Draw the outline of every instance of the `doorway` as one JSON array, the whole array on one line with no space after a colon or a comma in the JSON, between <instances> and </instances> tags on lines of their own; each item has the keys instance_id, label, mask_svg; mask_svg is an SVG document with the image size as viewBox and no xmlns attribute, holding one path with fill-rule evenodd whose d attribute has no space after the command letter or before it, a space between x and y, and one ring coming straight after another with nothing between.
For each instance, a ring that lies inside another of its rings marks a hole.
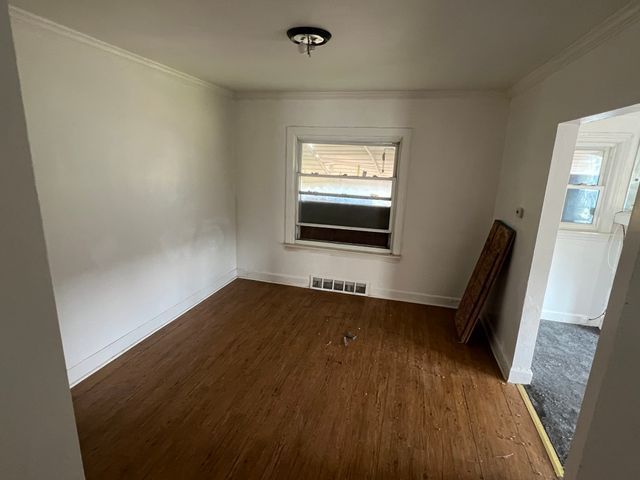
<instances>
[{"instance_id":1,"label":"doorway","mask_svg":"<svg viewBox=\"0 0 640 480\"><path fill-rule=\"evenodd\" d=\"M539 327L532 334L535 344L532 365L532 381L525 389L549 440L558 464L566 464L602 327L607 321L607 308L628 226L636 200L640 178L640 108L631 108L563 125L559 127L545 200L543 215L536 245L545 255L534 256L534 267L540 272L546 271L546 286L537 309Z\"/></svg>"}]
</instances>

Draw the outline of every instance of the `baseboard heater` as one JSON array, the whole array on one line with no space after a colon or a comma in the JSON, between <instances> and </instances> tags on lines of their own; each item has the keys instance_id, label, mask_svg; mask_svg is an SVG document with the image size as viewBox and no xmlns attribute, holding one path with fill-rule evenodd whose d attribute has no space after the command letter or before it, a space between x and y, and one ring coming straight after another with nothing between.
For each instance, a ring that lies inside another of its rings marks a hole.
<instances>
[{"instance_id":1,"label":"baseboard heater","mask_svg":"<svg viewBox=\"0 0 640 480\"><path fill-rule=\"evenodd\" d=\"M318 290L332 291L335 292L355 295L366 296L369 294L369 285L365 282L360 282L347 280L327 278L314 275L310 275L310 288Z\"/></svg>"}]
</instances>

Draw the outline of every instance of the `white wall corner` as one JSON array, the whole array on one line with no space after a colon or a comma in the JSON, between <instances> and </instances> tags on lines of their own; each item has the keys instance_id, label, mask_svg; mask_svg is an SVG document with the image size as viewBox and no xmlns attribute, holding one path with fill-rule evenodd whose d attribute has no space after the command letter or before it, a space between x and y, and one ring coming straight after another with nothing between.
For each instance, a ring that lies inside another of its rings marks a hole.
<instances>
[{"instance_id":1,"label":"white wall corner","mask_svg":"<svg viewBox=\"0 0 640 480\"><path fill-rule=\"evenodd\" d=\"M234 280L239 276L235 268L225 274L210 281L207 286L197 291L182 301L155 317L151 319L75 365L67 369L67 373L70 386L73 387L81 381L105 366L154 333L172 322Z\"/></svg>"},{"instance_id":2,"label":"white wall corner","mask_svg":"<svg viewBox=\"0 0 640 480\"><path fill-rule=\"evenodd\" d=\"M530 384L533 376L531 368L524 369L513 367L512 362L509 361L497 337L494 332L493 328L487 318L483 316L481 323L493 355L497 363L503 377L507 382L517 384Z\"/></svg>"}]
</instances>

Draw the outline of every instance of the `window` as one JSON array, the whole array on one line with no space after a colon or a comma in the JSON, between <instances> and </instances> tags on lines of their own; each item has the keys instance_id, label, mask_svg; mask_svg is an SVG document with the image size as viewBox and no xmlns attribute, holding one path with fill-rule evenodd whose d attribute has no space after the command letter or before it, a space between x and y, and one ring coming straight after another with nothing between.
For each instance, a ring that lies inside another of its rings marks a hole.
<instances>
[{"instance_id":1,"label":"window","mask_svg":"<svg viewBox=\"0 0 640 480\"><path fill-rule=\"evenodd\" d=\"M316 135L301 135L299 127L291 137L293 156L290 160L291 167L288 201L288 222L287 243L395 254L399 253L399 237L402 208L399 207L405 188L399 188L399 171L401 147L405 148L407 140L406 135L385 135L377 129L327 129L340 135L331 135L324 129L302 129L314 131ZM376 136L361 135L374 132Z\"/></svg>"},{"instance_id":2,"label":"window","mask_svg":"<svg viewBox=\"0 0 640 480\"><path fill-rule=\"evenodd\" d=\"M603 196L605 188L603 184L604 172L607 156L607 149L577 149L574 153L562 216L562 223L584 227L597 226L597 215Z\"/></svg>"}]
</instances>

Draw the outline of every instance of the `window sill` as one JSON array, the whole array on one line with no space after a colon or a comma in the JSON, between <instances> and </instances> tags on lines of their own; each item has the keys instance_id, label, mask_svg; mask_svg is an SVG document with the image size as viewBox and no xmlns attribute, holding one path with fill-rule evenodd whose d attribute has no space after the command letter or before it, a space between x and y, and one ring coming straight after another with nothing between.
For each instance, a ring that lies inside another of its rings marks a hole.
<instances>
[{"instance_id":1,"label":"window sill","mask_svg":"<svg viewBox=\"0 0 640 480\"><path fill-rule=\"evenodd\" d=\"M286 250L301 250L314 251L318 253L324 253L332 255L353 256L353 255L370 257L382 260L397 261L401 260L401 255L392 254L390 250L361 247L345 245L337 245L325 244L317 242L311 242L299 241L295 243L281 243Z\"/></svg>"}]
</instances>

